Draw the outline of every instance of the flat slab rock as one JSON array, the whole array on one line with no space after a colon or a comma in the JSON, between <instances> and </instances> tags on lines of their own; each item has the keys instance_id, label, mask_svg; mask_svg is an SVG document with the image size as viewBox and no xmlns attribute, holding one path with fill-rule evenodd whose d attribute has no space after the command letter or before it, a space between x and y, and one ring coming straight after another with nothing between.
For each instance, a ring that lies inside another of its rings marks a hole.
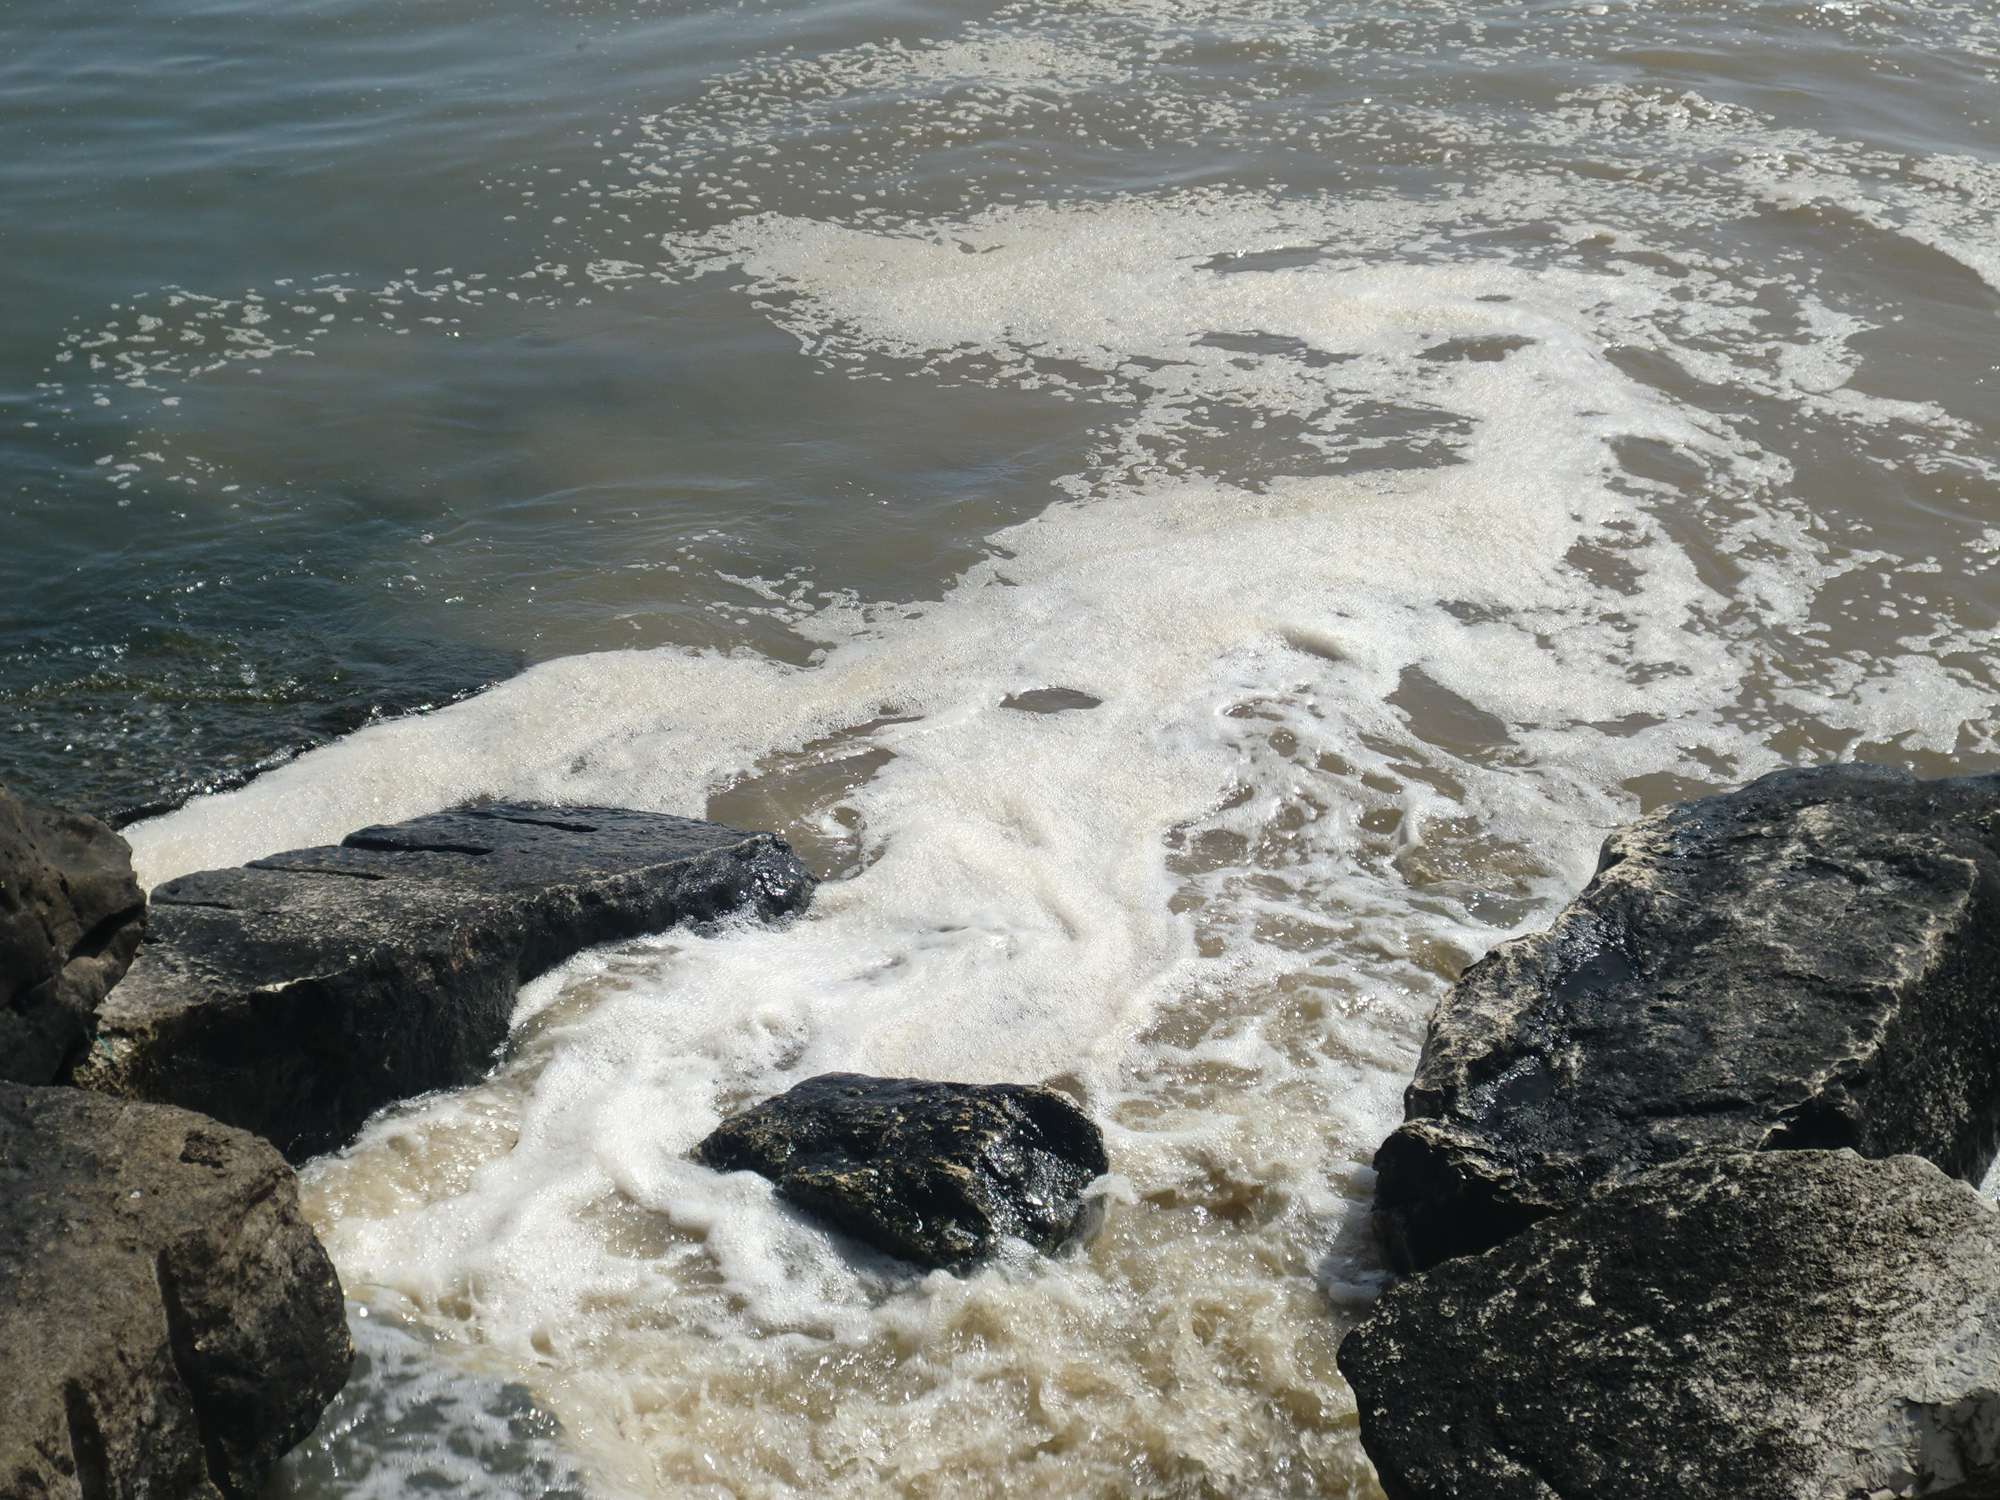
<instances>
[{"instance_id":1,"label":"flat slab rock","mask_svg":"<svg viewBox=\"0 0 2000 1500\"><path fill-rule=\"evenodd\" d=\"M1953 1175L1976 1180L1992 1159L2000 1117L2000 1028L1991 1023L2000 992L2000 775L1925 782L1885 768L1847 766L1771 774L1732 794L1670 806L1610 836L1594 879L1548 931L1503 945L1467 971L1434 1016L1406 1102L1406 1121L1378 1151L1377 1222L1393 1261L1406 1270L1482 1249L1577 1201L1593 1183L1621 1179L1699 1148L1851 1147L1868 1156L1918 1153Z\"/></svg>"},{"instance_id":2,"label":"flat slab rock","mask_svg":"<svg viewBox=\"0 0 2000 1500\"><path fill-rule=\"evenodd\" d=\"M124 980L102 1005L95 1044L70 1076L81 1087L196 1109L269 1138L293 1161L344 1144L372 1112L390 1102L480 1077L504 1040L519 984L584 948L744 911L770 917L804 908L816 883L782 840L707 823L621 809L494 804L360 830L336 846L293 851L236 868L187 875L154 890L149 935Z\"/></svg>"},{"instance_id":3,"label":"flat slab rock","mask_svg":"<svg viewBox=\"0 0 2000 1500\"><path fill-rule=\"evenodd\" d=\"M308 1434L347 1376L352 1357L337 1274L300 1212L292 1172L267 1142L181 1110L122 1102L75 1090L0 1085L0 1495L57 1500L152 1496L159 1500L230 1500L258 1494L278 1457Z\"/></svg>"},{"instance_id":4,"label":"flat slab rock","mask_svg":"<svg viewBox=\"0 0 2000 1500\"><path fill-rule=\"evenodd\" d=\"M54 1083L89 1043L99 1002L127 968L141 941L146 906L125 841L96 819L23 802L0 787L0 1080L37 1084Z\"/></svg>"},{"instance_id":5,"label":"flat slab rock","mask_svg":"<svg viewBox=\"0 0 2000 1500\"><path fill-rule=\"evenodd\" d=\"M973 1085L828 1073L812 1078L726 1122L697 1146L698 1159L720 1171L752 1170L776 1182L782 1196L889 1254L935 1268L963 1271L986 1259L1010 1236L1050 1252L1086 1230L1093 1214L1081 1191L1109 1168L1100 1131L1069 1099L1051 1089L1020 1085Z\"/></svg>"},{"instance_id":6,"label":"flat slab rock","mask_svg":"<svg viewBox=\"0 0 2000 1500\"><path fill-rule=\"evenodd\" d=\"M1851 1152L1702 1153L1606 1188L1570 1214L1543 1222L1488 1254L1453 1260L1393 1288L1339 1350L1339 1366L1356 1392L1363 1442L1391 1500L1855 1500L1923 1495L1968 1500L2000 1494L2000 1214L1972 1190L1914 1156L1868 1161Z\"/></svg>"}]
</instances>

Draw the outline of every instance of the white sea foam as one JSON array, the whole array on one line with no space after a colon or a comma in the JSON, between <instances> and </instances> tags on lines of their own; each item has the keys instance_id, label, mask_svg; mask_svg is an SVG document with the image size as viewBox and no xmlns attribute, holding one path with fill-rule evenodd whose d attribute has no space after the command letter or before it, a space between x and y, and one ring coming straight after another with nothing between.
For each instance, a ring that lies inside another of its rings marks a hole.
<instances>
[{"instance_id":1,"label":"white sea foam","mask_svg":"<svg viewBox=\"0 0 2000 1500\"><path fill-rule=\"evenodd\" d=\"M513 1363L614 1487L681 1493L1125 1492L1204 1482L1223 1491L1364 1488L1325 1301L1366 1296L1376 1274L1361 1228L1369 1153L1392 1119L1423 1017L1444 977L1584 878L1595 841L1648 777L1742 777L1780 763L1790 722L1942 748L1992 729L1975 684L1934 659L1942 616L1903 653L1800 655L1828 587L1894 560L1827 535L1791 485L1793 465L1723 411L1769 401L1846 429L1950 430L1946 414L1849 390L1845 346L1866 324L1796 283L1688 261L1533 196L1525 210L1555 230L1530 246L1482 244L1506 193L1442 203L1316 202L1207 191L1026 207L885 230L767 214L730 222L672 247L739 276L813 357L881 376L1085 389L1119 416L1063 501L1013 529L934 606L831 605L797 623L821 646L810 665L668 651L567 658L436 715L376 727L131 834L147 879L323 839L483 793L699 812L739 780L776 781L768 806L796 835L848 839L854 868L793 928L670 937L580 959L526 995L511 1059L485 1085L396 1111L307 1175L314 1211L351 1291L415 1308L448 1336ZM729 1108L827 1068L968 1079L1058 1079L1105 1121L1122 1186L1105 1236L1077 1258L916 1280L777 1204L763 1182L701 1170L687 1152ZM862 768L831 791L785 787L811 743ZM1002 699L1052 685L1100 698L1097 708L1029 715ZM1768 337L1772 292L1823 353L1791 358ZM1252 484L1240 466L1276 445L1284 462Z\"/></svg>"},{"instance_id":2,"label":"white sea foam","mask_svg":"<svg viewBox=\"0 0 2000 1500\"><path fill-rule=\"evenodd\" d=\"M1032 0L927 40L758 56L671 106L607 121L587 178L526 165L508 203L548 240L511 267L297 281L280 295L174 293L71 332L56 358L99 398L163 392L372 329L474 329L496 303L552 308L717 277L842 377L1048 392L1102 412L1091 449L1039 517L1005 530L937 603L819 599L803 578L721 577L817 648L808 664L667 649L558 659L446 711L374 727L130 834L149 883L486 795L613 803L773 822L842 875L791 928L668 936L582 957L524 994L509 1060L479 1087L395 1110L305 1177L347 1287L534 1388L609 1489L659 1494L1370 1494L1332 1344L1380 1278L1364 1229L1369 1154L1394 1117L1427 1008L1458 966L1581 884L1600 833L1642 801L1830 755L1996 754L1991 623L1951 587L1992 567L2000 536L1962 501L2000 481L2000 459L1961 391L1897 380L1895 285L1950 276L1972 320L1991 317L2000 176L1971 154L1913 155L1778 122L1716 83L1541 85L1577 59L1677 41L1653 6L1545 8L1502 29L1455 5ZM1105 1234L1077 1257L920 1279L836 1239L750 1178L709 1174L687 1152L729 1109L829 1067L969 1079L1055 1079L1105 1122L1117 1172ZM1757 7L1754 22L1883 45L1920 20L1973 55L1997 39L1989 8ZM1896 502L1844 514L1822 487L1851 470L1936 511L1919 549L1891 534ZM1134 155L1164 179L1214 181L1224 152L1279 187L1130 192L1103 185ZM106 478L129 485L136 464L226 478L147 433ZM1073 688L1099 706L1025 714L1002 700L1038 687ZM1825 243L1898 269L1846 278ZM1526 104L1494 82L1510 67L1534 81Z\"/></svg>"}]
</instances>

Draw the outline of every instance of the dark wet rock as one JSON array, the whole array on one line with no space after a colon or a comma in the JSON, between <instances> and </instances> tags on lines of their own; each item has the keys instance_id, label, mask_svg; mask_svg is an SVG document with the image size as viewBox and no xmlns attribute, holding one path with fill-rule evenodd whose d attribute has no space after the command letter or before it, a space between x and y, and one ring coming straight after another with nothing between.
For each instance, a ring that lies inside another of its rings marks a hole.
<instances>
[{"instance_id":1,"label":"dark wet rock","mask_svg":"<svg viewBox=\"0 0 2000 1500\"><path fill-rule=\"evenodd\" d=\"M1864 1155L1921 1154L1954 1176L1976 1179L1993 1158L2000 1099L2000 776L1922 782L1886 768L1846 766L1772 774L1735 793L1665 808L1607 839L1595 879L1546 932L1505 944L1469 969L1433 1017L1400 1127L1378 1152L1378 1223L1393 1260L1406 1269L1483 1249L1575 1202L1593 1183L1624 1178L1697 1149L1854 1148Z\"/></svg>"},{"instance_id":2,"label":"dark wet rock","mask_svg":"<svg viewBox=\"0 0 2000 1500\"><path fill-rule=\"evenodd\" d=\"M257 1495L279 1456L308 1434L345 1379L352 1357L337 1274L300 1212L292 1172L268 1143L185 1111L129 1103L71 1089L0 1085L0 1493L10 1497L154 1497L158 1500L230 1500Z\"/></svg>"},{"instance_id":3,"label":"dark wet rock","mask_svg":"<svg viewBox=\"0 0 2000 1500\"><path fill-rule=\"evenodd\" d=\"M37 1084L54 1082L89 1042L99 1002L127 968L142 939L146 901L136 881L127 844L96 819L24 802L0 787L0 1080Z\"/></svg>"},{"instance_id":4,"label":"dark wet rock","mask_svg":"<svg viewBox=\"0 0 2000 1500\"><path fill-rule=\"evenodd\" d=\"M2000 1214L1973 1191L1914 1156L1871 1161L1849 1152L1700 1153L1601 1190L1584 1205L1480 1256L1455 1259L1393 1288L1339 1350L1339 1366L1356 1393L1363 1443L1391 1500L1837 1500L1886 1496L1989 1497L2000 1493Z\"/></svg>"},{"instance_id":5,"label":"dark wet rock","mask_svg":"<svg viewBox=\"0 0 2000 1500\"><path fill-rule=\"evenodd\" d=\"M753 1170L777 1183L781 1195L886 1252L928 1266L962 1271L992 1254L1004 1236L1018 1237L1048 1252L1086 1231L1092 1214L1081 1190L1108 1168L1100 1130L1069 1099L1047 1088L1018 1085L985 1086L831 1073L810 1079L723 1124L696 1148L700 1160L719 1171Z\"/></svg>"},{"instance_id":6,"label":"dark wet rock","mask_svg":"<svg viewBox=\"0 0 2000 1500\"><path fill-rule=\"evenodd\" d=\"M1481 338L1461 338L1449 340L1424 349L1418 357L1433 362L1499 362L1518 350L1532 346L1536 341L1531 338L1505 335Z\"/></svg>"},{"instance_id":7,"label":"dark wet rock","mask_svg":"<svg viewBox=\"0 0 2000 1500\"><path fill-rule=\"evenodd\" d=\"M1001 707L1031 714L1046 715L1093 709L1101 705L1103 700L1079 690L1063 687L1043 687L1005 696L1001 703Z\"/></svg>"},{"instance_id":8,"label":"dark wet rock","mask_svg":"<svg viewBox=\"0 0 2000 1500\"><path fill-rule=\"evenodd\" d=\"M804 908L816 882L779 839L681 818L616 809L494 804L361 830L336 847L311 848L167 882L154 892L150 933L130 971L102 1008L98 1037L72 1080L109 1093L194 1108L268 1137L294 1160L341 1145L383 1104L480 1077L504 1040L519 984L586 947L741 912L773 916Z\"/></svg>"}]
</instances>

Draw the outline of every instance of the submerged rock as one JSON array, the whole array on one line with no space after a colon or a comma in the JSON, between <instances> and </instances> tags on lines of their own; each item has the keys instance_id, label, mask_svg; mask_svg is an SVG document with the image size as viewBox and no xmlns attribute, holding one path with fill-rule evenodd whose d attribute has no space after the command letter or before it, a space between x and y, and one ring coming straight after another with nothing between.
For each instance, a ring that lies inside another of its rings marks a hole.
<instances>
[{"instance_id":1,"label":"submerged rock","mask_svg":"<svg viewBox=\"0 0 2000 1500\"><path fill-rule=\"evenodd\" d=\"M150 932L130 971L102 1008L96 1044L71 1076L80 1086L193 1108L266 1136L294 1160L341 1145L383 1104L480 1077L505 1037L519 984L586 947L746 911L767 917L802 909L816 882L781 840L681 818L616 809L495 804L361 830L337 846L302 850L170 881L154 891Z\"/></svg>"},{"instance_id":2,"label":"submerged rock","mask_svg":"<svg viewBox=\"0 0 2000 1500\"><path fill-rule=\"evenodd\" d=\"M1339 1349L1339 1366L1356 1392L1363 1443L1391 1500L1583 1500L1820 1500L1824 1497L1981 1496L2000 1494L2000 1212L1917 1157L1866 1160L1849 1151L1756 1153L1705 1152L1640 1175L1478 1257L1456 1259L1396 1286Z\"/></svg>"},{"instance_id":3,"label":"submerged rock","mask_svg":"<svg viewBox=\"0 0 2000 1500\"><path fill-rule=\"evenodd\" d=\"M1886 768L1845 766L1771 774L1735 793L1664 808L1607 839L1595 879L1546 932L1505 944L1469 969L1435 1014L1406 1101L1406 1120L1377 1153L1378 1222L1393 1260L1406 1269L1481 1250L1576 1201L1593 1183L1624 1178L1699 1148L1851 1147L1870 1157L1914 1152L1959 1177L1976 1178L1992 1160L2000 1112L2000 836L2000 775L1925 782Z\"/></svg>"},{"instance_id":4,"label":"submerged rock","mask_svg":"<svg viewBox=\"0 0 2000 1500\"><path fill-rule=\"evenodd\" d=\"M98 820L26 803L0 788L0 1080L37 1084L54 1082L89 1042L99 1002L127 968L141 941L146 907L125 842Z\"/></svg>"},{"instance_id":5,"label":"submerged rock","mask_svg":"<svg viewBox=\"0 0 2000 1500\"><path fill-rule=\"evenodd\" d=\"M322 1415L318 1428L282 1459L266 1500L363 1500L444 1500L594 1500L597 1496L559 1422L530 1389L495 1372L469 1369L451 1357L444 1335L394 1318L364 1314L348 1323L356 1354L348 1382Z\"/></svg>"},{"instance_id":6,"label":"submerged rock","mask_svg":"<svg viewBox=\"0 0 2000 1500\"><path fill-rule=\"evenodd\" d=\"M1102 704L1102 699L1075 689L1063 687L1045 687L1008 695L1001 700L1001 708L1037 715L1054 715L1062 713L1094 709Z\"/></svg>"},{"instance_id":7,"label":"submerged rock","mask_svg":"<svg viewBox=\"0 0 2000 1500\"><path fill-rule=\"evenodd\" d=\"M258 1494L278 1457L308 1434L345 1379L352 1357L337 1274L300 1212L292 1172L268 1143L181 1110L125 1103L77 1090L0 1085L0 1495L27 1497L157 1496L165 1500L221 1500Z\"/></svg>"},{"instance_id":8,"label":"submerged rock","mask_svg":"<svg viewBox=\"0 0 2000 1500\"><path fill-rule=\"evenodd\" d=\"M1039 1086L983 1086L831 1073L810 1079L728 1121L700 1143L696 1155L717 1171L752 1170L772 1180L786 1199L824 1216L846 1232L889 1253L928 1266L962 1271L988 1256L1010 1235L1050 1252L1085 1230L1091 1213L1081 1191L1109 1166L1098 1127L1063 1095Z\"/></svg>"}]
</instances>

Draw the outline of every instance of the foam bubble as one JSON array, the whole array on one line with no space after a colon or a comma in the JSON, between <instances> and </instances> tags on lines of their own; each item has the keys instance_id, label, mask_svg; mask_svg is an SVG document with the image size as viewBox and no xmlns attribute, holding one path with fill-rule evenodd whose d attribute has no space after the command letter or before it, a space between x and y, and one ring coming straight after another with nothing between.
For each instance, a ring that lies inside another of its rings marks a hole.
<instances>
[{"instance_id":1,"label":"foam bubble","mask_svg":"<svg viewBox=\"0 0 2000 1500\"><path fill-rule=\"evenodd\" d=\"M480 1087L395 1111L307 1176L315 1215L351 1288L420 1310L446 1337L509 1358L615 1483L900 1492L960 1471L1091 1494L1184 1483L1365 1485L1325 1301L1364 1298L1380 1276L1362 1229L1367 1161L1393 1116L1423 1015L1466 958L1546 912L1650 776L1716 779L1780 764L1779 734L1799 717L1946 745L1988 710L1958 677L1914 657L1805 683L1794 646L1826 587L1883 558L1823 536L1788 486L1790 463L1694 396L1704 382L1806 407L1840 374L1822 360L1742 359L1766 317L1718 274L1579 224L1580 252L1409 251L1413 210L1189 193L1007 210L890 233L768 215L706 238L824 357L860 357L902 377L1099 384L1121 419L1070 498L994 539L938 606L834 605L798 622L820 643L807 667L677 651L579 656L536 669L465 705L380 726L132 835L148 879L481 794L614 802L697 814L733 784L763 777L765 807L802 839L846 839L851 873L788 930L672 936L584 958L530 989L509 1061ZM1012 1261L965 1281L917 1277L845 1244L748 1177L717 1177L687 1155L726 1110L829 1068L962 1079L1058 1079L1104 1121L1133 1199L1097 1243L1069 1261ZM1292 422L1296 472L1228 482L1230 423ZM1836 343L1858 327L1794 288L1794 315ZM1022 713L1006 700L1054 686L1099 701L1060 713ZM1702 365L1677 385L1621 356L1655 349ZM1859 429L1928 419L1854 396ZM862 769L814 781L808 744ZM1691 275L1712 277L1712 303L1690 308Z\"/></svg>"},{"instance_id":2,"label":"foam bubble","mask_svg":"<svg viewBox=\"0 0 2000 1500\"><path fill-rule=\"evenodd\" d=\"M1597 838L1637 806L1804 759L1994 753L1992 626L1952 583L1992 565L1991 513L1941 514L1947 486L1986 501L1999 470L1967 393L1898 380L1893 298L1940 253L1977 283L1992 188L1978 162L1904 157L1776 122L1714 90L1611 84L1522 108L1415 83L1441 54L1477 69L1579 55L1577 15L1553 10L1513 39L1450 6L1186 5L1020 4L932 44L765 57L639 125L613 157L632 180L564 203L580 240L624 214L643 222L535 269L538 289L722 277L828 370L856 378L1040 389L1102 411L1093 449L1042 516L1003 531L937 603L812 602L793 579L736 580L816 648L802 667L731 653L618 652L553 661L454 709L376 727L131 835L149 882L483 795L603 801L776 824L839 876L792 928L672 935L582 957L524 993L508 1060L479 1087L395 1109L306 1175L310 1202L351 1291L418 1314L451 1346L507 1366L551 1407L605 1484L656 1493L1372 1493L1332 1346L1382 1277L1365 1231L1370 1153L1395 1117L1425 1013L1465 960L1545 915L1587 876ZM1073 1257L925 1278L855 1249L748 1178L709 1174L687 1152L729 1110L823 1069L1056 1082L1104 1120L1119 1181L1104 1235ZM1366 181L1334 190L1074 191L1075 162L941 169L963 145L1054 121L1089 142L1170 152L1224 137L1246 150L1337 156ZM1288 97L1274 60L1321 81L1365 47L1383 98ZM1842 509L1850 471L1930 507L1921 552L1894 532L1895 502ZM1854 279L1811 241L1823 218L1898 271ZM1645 9L1590 20L1658 43ZM843 171L817 172L804 144L842 143ZM1860 7L1822 23L1864 37L1881 21Z\"/></svg>"}]
</instances>

